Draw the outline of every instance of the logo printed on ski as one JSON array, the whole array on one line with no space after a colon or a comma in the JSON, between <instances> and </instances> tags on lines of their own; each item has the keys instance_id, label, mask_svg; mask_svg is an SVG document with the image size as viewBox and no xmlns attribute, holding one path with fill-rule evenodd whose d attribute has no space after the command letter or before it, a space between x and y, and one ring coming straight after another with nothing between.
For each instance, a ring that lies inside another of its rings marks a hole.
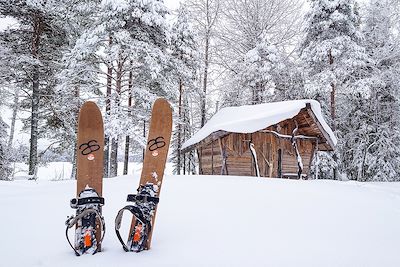
<instances>
[{"instance_id":1,"label":"logo printed on ski","mask_svg":"<svg viewBox=\"0 0 400 267\"><path fill-rule=\"evenodd\" d=\"M91 140L86 143L82 143L79 147L80 151L82 148L81 154L83 155L87 155L100 149L100 146L98 145L96 140ZM90 160L89 157L88 159Z\"/></svg>"},{"instance_id":2,"label":"logo printed on ski","mask_svg":"<svg viewBox=\"0 0 400 267\"><path fill-rule=\"evenodd\" d=\"M149 140L147 144L149 147L148 146L149 151L154 151L165 146L166 144L165 140L164 142L164 137L160 136L153 139ZM153 156L155 156L154 153ZM158 153L157 154L158 156Z\"/></svg>"}]
</instances>

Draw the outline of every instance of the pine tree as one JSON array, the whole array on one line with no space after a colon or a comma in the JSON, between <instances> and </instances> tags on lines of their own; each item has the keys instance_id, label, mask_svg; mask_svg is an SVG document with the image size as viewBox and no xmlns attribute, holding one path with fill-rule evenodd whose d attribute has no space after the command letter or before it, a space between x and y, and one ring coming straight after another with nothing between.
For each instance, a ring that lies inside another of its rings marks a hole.
<instances>
[{"instance_id":1,"label":"pine tree","mask_svg":"<svg viewBox=\"0 0 400 267\"><path fill-rule=\"evenodd\" d=\"M106 109L105 120L106 137L105 174L110 170L110 176L117 176L117 168L119 141L128 132L135 132L134 126L132 122L148 116L151 106L151 102L158 96L172 96L169 76L165 75L169 59L166 52L169 33L165 17L167 10L161 1L156 0L148 1L127 0L123 1L102 1L94 22L86 28L76 42L75 46L72 50L70 61L87 66L91 66L86 72L87 77L96 77L97 81L104 81L104 84L98 83L96 87L98 91L102 86L106 87L105 105ZM124 106L130 96L136 111L132 113L132 107ZM132 73L131 83L127 82ZM137 138L133 136L132 140L136 143ZM88 65L84 62L94 62Z\"/></svg>"},{"instance_id":2,"label":"pine tree","mask_svg":"<svg viewBox=\"0 0 400 267\"><path fill-rule=\"evenodd\" d=\"M399 121L400 117L399 92L400 94L398 65L399 54L396 53L397 45L394 41L391 18L391 6L389 1L379 1L373 0L368 4L363 31L365 36L365 45L368 54L371 58L367 75L362 84L367 90L368 94L352 94L347 96L346 101L347 109L343 111L343 122L341 126L343 135L343 162L344 168L350 179L362 181L392 181L399 180L398 175L400 171L400 142L397 137L400 133L400 126Z\"/></svg>"},{"instance_id":3,"label":"pine tree","mask_svg":"<svg viewBox=\"0 0 400 267\"><path fill-rule=\"evenodd\" d=\"M186 170L187 156L181 153L181 147L183 142L189 137L191 133L188 129L190 126L189 114L190 110L187 105L188 103L188 94L193 93L196 71L199 65L199 60L197 48L197 44L195 40L195 36L188 19L187 10L182 4L178 9L176 22L172 26L171 48L173 60L173 67L176 79L176 85L178 88L178 115L176 129L173 136L173 151L174 173L181 174L181 169L185 174Z\"/></svg>"},{"instance_id":4,"label":"pine tree","mask_svg":"<svg viewBox=\"0 0 400 267\"><path fill-rule=\"evenodd\" d=\"M338 123L336 107L343 107L345 104L337 105L339 95L362 93L365 90L358 81L362 78L367 65L368 59L365 49L361 44L362 40L362 35L358 27L359 18L354 12L354 2L346 0L310 0L311 9L306 16L305 36L301 46L301 58L305 66L307 73L306 95L307 95L319 101L328 120L335 131ZM339 166L340 151L341 144L339 144L337 152L332 155L333 162L329 164L335 166ZM335 167L332 178L338 179L338 169Z\"/></svg>"},{"instance_id":5,"label":"pine tree","mask_svg":"<svg viewBox=\"0 0 400 267\"><path fill-rule=\"evenodd\" d=\"M30 143L29 174L33 174L39 161L38 156L38 139L42 137L53 137L52 133L57 133L60 127L59 121L56 115L53 111L51 103L54 97L54 89L56 82L55 75L59 71L61 56L61 52L66 43L67 36L62 23L60 13L63 9L63 2L57 3L50 1L45 2L41 1L0 1L0 14L3 16L10 16L19 22L19 28L11 28L1 33L0 37L4 46L8 49L7 60L10 72L10 77L14 77L14 84L25 92L27 97L22 103L23 107L31 109L31 117L25 122L26 126L30 128Z\"/></svg>"}]
</instances>

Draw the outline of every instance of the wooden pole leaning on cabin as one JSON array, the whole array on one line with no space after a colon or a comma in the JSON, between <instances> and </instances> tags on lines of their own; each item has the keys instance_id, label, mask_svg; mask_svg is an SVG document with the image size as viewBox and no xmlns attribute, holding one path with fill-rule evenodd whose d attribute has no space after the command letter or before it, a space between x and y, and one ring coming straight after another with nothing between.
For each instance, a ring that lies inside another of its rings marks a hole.
<instances>
[{"instance_id":1,"label":"wooden pole leaning on cabin","mask_svg":"<svg viewBox=\"0 0 400 267\"><path fill-rule=\"evenodd\" d=\"M263 130L262 132L266 133L270 133L273 134L279 138L286 139L290 139L291 143L295 150L297 162L298 162L298 176L300 180L303 167L303 165L301 157L297 147L297 139L312 140L316 140L318 143L318 139L317 137L301 135L296 135L296 134L298 130L298 124L296 120L294 120L296 126L292 133L292 135L287 135L271 130ZM318 145L316 149L318 152ZM300 172L300 168L301 166L301 170Z\"/></svg>"},{"instance_id":2,"label":"wooden pole leaning on cabin","mask_svg":"<svg viewBox=\"0 0 400 267\"><path fill-rule=\"evenodd\" d=\"M291 142L293 147L295 151L297 161L298 169L298 178L301 179L301 177L303 170L303 165L301 156L299 152L296 140L297 139L296 136L295 136L298 130L298 124L296 120L294 120L296 126L294 130L292 132Z\"/></svg>"},{"instance_id":3,"label":"wooden pole leaning on cabin","mask_svg":"<svg viewBox=\"0 0 400 267\"><path fill-rule=\"evenodd\" d=\"M269 162L266 157L264 153L261 151L260 153L262 156L265 162L268 166L269 170L269 176L271 179L272 175L272 162Z\"/></svg>"},{"instance_id":4,"label":"wooden pole leaning on cabin","mask_svg":"<svg viewBox=\"0 0 400 267\"><path fill-rule=\"evenodd\" d=\"M214 175L214 161L213 163L214 155L214 141L212 141L211 144L211 174Z\"/></svg>"},{"instance_id":5,"label":"wooden pole leaning on cabin","mask_svg":"<svg viewBox=\"0 0 400 267\"><path fill-rule=\"evenodd\" d=\"M226 150L225 146L223 146L221 137L220 139L219 137L219 142L221 157L222 162L221 171L221 175L228 175L227 163L227 159Z\"/></svg>"},{"instance_id":6,"label":"wooden pole leaning on cabin","mask_svg":"<svg viewBox=\"0 0 400 267\"><path fill-rule=\"evenodd\" d=\"M315 179L318 179L319 171L319 160L318 147L319 141L317 137L316 142L316 147L315 151L316 157L315 155L316 159L315 157L316 162L315 167L316 168L315 171Z\"/></svg>"},{"instance_id":7,"label":"wooden pole leaning on cabin","mask_svg":"<svg viewBox=\"0 0 400 267\"><path fill-rule=\"evenodd\" d=\"M249 146L252 156L253 162L254 160L254 167L256 174L257 177L260 177L260 172L258 163L257 158L256 149L255 151L254 144L251 142L253 141L250 141Z\"/></svg>"}]
</instances>

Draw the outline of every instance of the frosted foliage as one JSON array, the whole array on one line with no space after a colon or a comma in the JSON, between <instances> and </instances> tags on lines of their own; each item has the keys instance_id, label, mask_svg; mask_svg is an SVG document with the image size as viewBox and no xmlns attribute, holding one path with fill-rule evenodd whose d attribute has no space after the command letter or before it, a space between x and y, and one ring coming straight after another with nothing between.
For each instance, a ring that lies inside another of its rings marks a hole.
<instances>
[{"instance_id":1,"label":"frosted foliage","mask_svg":"<svg viewBox=\"0 0 400 267\"><path fill-rule=\"evenodd\" d=\"M65 56L65 60L67 68L63 73L69 78L65 80L64 87L71 86L72 82L81 89L81 93L92 94L98 94L102 88L105 88L108 75L106 70L111 70L112 74L111 85L111 93L106 100L110 101L110 109L105 117L105 124L106 134L115 137L125 136L127 132L136 133L132 128L132 118L141 118L158 95L174 95L170 93L171 88L169 78L165 73L169 60L166 50L169 37L169 32L165 17L168 12L162 1L124 0L112 1L104 0L97 6L96 18L91 25L87 25L77 39L74 46ZM139 111L128 114L129 109L126 107L127 95L130 89L133 94L134 102ZM131 88L128 87L129 73L133 75ZM99 102L100 106L104 104L104 100Z\"/></svg>"},{"instance_id":2,"label":"frosted foliage","mask_svg":"<svg viewBox=\"0 0 400 267\"><path fill-rule=\"evenodd\" d=\"M313 93L317 92L326 93L330 91L332 83L340 90L345 91L343 84L349 81L349 77L353 77L359 75L359 70L366 67L368 59L364 48L360 44L362 39L362 35L356 26L357 19L353 9L353 1L343 0L332 1L326 0L310 0L311 9L306 16L306 34L301 46L301 58L307 67L306 69L309 76L308 90ZM361 93L363 88L357 88Z\"/></svg>"},{"instance_id":3,"label":"frosted foliage","mask_svg":"<svg viewBox=\"0 0 400 267\"><path fill-rule=\"evenodd\" d=\"M0 180L8 180L10 179L11 169L9 150L7 146L8 137L7 132L8 125L3 121L1 117L0 118Z\"/></svg>"},{"instance_id":4,"label":"frosted foliage","mask_svg":"<svg viewBox=\"0 0 400 267\"><path fill-rule=\"evenodd\" d=\"M243 77L246 83L251 87L257 86L258 84L264 87L267 87L267 82L272 81L272 77L271 73L274 69L279 68L278 64L280 63L279 61L278 52L275 46L262 42L253 49L246 53L244 62L244 66ZM273 86L268 86L269 88L273 88Z\"/></svg>"},{"instance_id":5,"label":"frosted foliage","mask_svg":"<svg viewBox=\"0 0 400 267\"><path fill-rule=\"evenodd\" d=\"M171 48L173 68L175 79L175 85L180 94L178 105L178 116L174 121L176 125L172 139L172 161L174 164L174 173L180 174L183 169L183 173L193 173L195 168L194 159L194 154L192 151L188 153L181 153L181 149L182 143L188 139L192 133L193 121L190 119L193 115L194 110L188 107L190 98L196 94L197 89L195 85L196 79L196 74L199 68L199 58L198 46L195 40L196 37L189 22L188 13L187 9L181 5L178 10L176 20L172 25L171 44Z\"/></svg>"},{"instance_id":6,"label":"frosted foliage","mask_svg":"<svg viewBox=\"0 0 400 267\"><path fill-rule=\"evenodd\" d=\"M198 46L195 40L196 36L189 22L188 13L187 9L183 6L179 6L176 22L172 25L171 38L171 47L173 56L177 59L176 65L177 64L176 68L180 77L187 81L194 78L196 69L198 68L199 55L199 51L197 49Z\"/></svg>"},{"instance_id":7,"label":"frosted foliage","mask_svg":"<svg viewBox=\"0 0 400 267\"><path fill-rule=\"evenodd\" d=\"M231 90L227 90L225 93L224 106L230 106L248 104L256 104L265 102L267 98L271 97L275 88L275 80L279 73L279 71L283 69L282 57L276 47L270 44L266 41L262 41L244 55L243 61L238 63L235 67L237 74L233 77L234 83Z\"/></svg>"},{"instance_id":8,"label":"frosted foliage","mask_svg":"<svg viewBox=\"0 0 400 267\"><path fill-rule=\"evenodd\" d=\"M367 51L371 58L368 71L367 78L360 83L368 92L367 97L358 94L350 95L343 99L343 103L348 108L341 112L342 121L340 125L343 137L340 143L343 151L343 166L349 178L364 181L396 181L400 172L400 144L398 137L400 133L399 82L398 60L399 56L393 33L390 29L392 24L391 19L391 2L372 0L366 9L365 23L363 29Z\"/></svg>"}]
</instances>

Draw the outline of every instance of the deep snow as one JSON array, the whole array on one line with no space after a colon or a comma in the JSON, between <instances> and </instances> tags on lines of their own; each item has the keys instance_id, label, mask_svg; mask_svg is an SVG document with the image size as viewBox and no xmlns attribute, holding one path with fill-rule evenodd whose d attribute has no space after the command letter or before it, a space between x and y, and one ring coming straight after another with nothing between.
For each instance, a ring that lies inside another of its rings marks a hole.
<instances>
[{"instance_id":1,"label":"deep snow","mask_svg":"<svg viewBox=\"0 0 400 267\"><path fill-rule=\"evenodd\" d=\"M139 253L124 253L114 233L114 220L118 210L125 204L126 195L135 191L139 180L139 172L134 175L104 179L104 195L106 202L103 211L108 229L103 244L104 251L95 255L75 256L64 237L66 216L74 213L68 203L75 193L75 181L49 181L40 176L37 182L21 180L10 182L0 181L0 209L1 213L0 228L1 251L0 266L75 266L221 266L400 266L400 183L367 183L324 181L306 181L245 177L221 176L177 176L167 175L164 180L151 250Z\"/></svg>"}]
</instances>

